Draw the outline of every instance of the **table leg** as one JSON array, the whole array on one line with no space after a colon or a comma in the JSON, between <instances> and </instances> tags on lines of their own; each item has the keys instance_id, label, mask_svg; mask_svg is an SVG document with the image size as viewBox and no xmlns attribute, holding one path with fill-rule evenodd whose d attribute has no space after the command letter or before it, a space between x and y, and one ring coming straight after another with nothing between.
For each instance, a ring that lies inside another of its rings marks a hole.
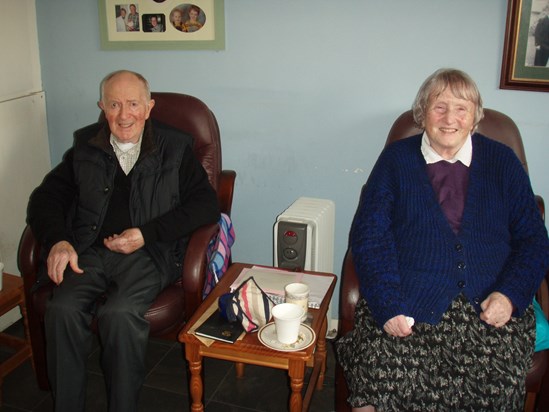
<instances>
[{"instance_id":1,"label":"table leg","mask_svg":"<svg viewBox=\"0 0 549 412\"><path fill-rule=\"evenodd\" d=\"M191 407L191 411L200 412L204 412L204 406L202 402L203 391L202 372L202 357L199 353L199 345L186 343L185 346L185 353L189 366L190 376L189 389L192 402Z\"/></svg>"},{"instance_id":2,"label":"table leg","mask_svg":"<svg viewBox=\"0 0 549 412\"><path fill-rule=\"evenodd\" d=\"M243 378L244 376L244 374L245 364L241 362L235 362L236 377L239 378Z\"/></svg>"},{"instance_id":3,"label":"table leg","mask_svg":"<svg viewBox=\"0 0 549 412\"><path fill-rule=\"evenodd\" d=\"M305 362L301 360L290 360L289 364L288 373L290 379L291 393L289 407L289 412L301 412L303 407L302 391L304 378L305 368Z\"/></svg>"},{"instance_id":4,"label":"table leg","mask_svg":"<svg viewBox=\"0 0 549 412\"><path fill-rule=\"evenodd\" d=\"M315 359L321 361L321 367L319 376L318 380L316 384L316 389L320 391L323 387L323 384L325 376L326 366L327 353L326 344L327 322L327 316L323 322L321 328L319 336L317 342L315 353Z\"/></svg>"}]
</instances>

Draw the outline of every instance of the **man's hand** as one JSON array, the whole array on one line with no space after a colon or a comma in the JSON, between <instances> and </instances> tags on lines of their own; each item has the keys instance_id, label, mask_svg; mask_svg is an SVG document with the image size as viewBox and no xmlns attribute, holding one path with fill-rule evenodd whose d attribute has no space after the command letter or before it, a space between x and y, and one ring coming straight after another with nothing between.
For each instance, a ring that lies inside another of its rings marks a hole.
<instances>
[{"instance_id":1,"label":"man's hand","mask_svg":"<svg viewBox=\"0 0 549 412\"><path fill-rule=\"evenodd\" d=\"M480 319L493 326L498 327L504 326L511 318L513 310L513 305L510 299L501 293L497 292L492 292L481 304L482 311L480 315Z\"/></svg>"},{"instance_id":2,"label":"man's hand","mask_svg":"<svg viewBox=\"0 0 549 412\"><path fill-rule=\"evenodd\" d=\"M130 228L118 235L114 235L104 239L104 245L110 250L114 252L125 254L130 254L140 248L144 246L145 242L142 234L139 228Z\"/></svg>"},{"instance_id":3,"label":"man's hand","mask_svg":"<svg viewBox=\"0 0 549 412\"><path fill-rule=\"evenodd\" d=\"M69 264L71 268L75 273L83 273L83 270L78 267L78 256L72 245L66 241L60 241L53 246L50 251L47 260L48 275L53 282L58 285L63 281L64 275L64 271Z\"/></svg>"},{"instance_id":4,"label":"man's hand","mask_svg":"<svg viewBox=\"0 0 549 412\"><path fill-rule=\"evenodd\" d=\"M412 329L408 321L404 315L399 315L392 318L387 321L384 326L384 329L386 333L392 336L400 337L404 337L408 336L412 333Z\"/></svg>"}]
</instances>

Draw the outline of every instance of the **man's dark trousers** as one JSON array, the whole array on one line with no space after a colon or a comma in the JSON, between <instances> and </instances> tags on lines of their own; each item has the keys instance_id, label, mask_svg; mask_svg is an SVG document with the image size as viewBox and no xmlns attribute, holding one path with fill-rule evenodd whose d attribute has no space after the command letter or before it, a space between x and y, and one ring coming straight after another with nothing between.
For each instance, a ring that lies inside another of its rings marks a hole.
<instances>
[{"instance_id":1,"label":"man's dark trousers","mask_svg":"<svg viewBox=\"0 0 549 412\"><path fill-rule=\"evenodd\" d=\"M85 411L86 392L87 360L92 349L93 335L91 328L92 318L96 315L102 352L101 363L105 375L110 412L137 412L138 395L145 376L145 361L149 330L149 324L144 318L144 314L160 291L161 279L157 268L146 250L142 249L128 255L112 252L105 248L93 246L79 255L79 267L84 270L83 274L74 273L68 266L63 282L55 288L46 310L45 321L47 348L48 374L53 391L56 412ZM103 296L101 303L97 305L97 298Z\"/></svg>"}]
</instances>

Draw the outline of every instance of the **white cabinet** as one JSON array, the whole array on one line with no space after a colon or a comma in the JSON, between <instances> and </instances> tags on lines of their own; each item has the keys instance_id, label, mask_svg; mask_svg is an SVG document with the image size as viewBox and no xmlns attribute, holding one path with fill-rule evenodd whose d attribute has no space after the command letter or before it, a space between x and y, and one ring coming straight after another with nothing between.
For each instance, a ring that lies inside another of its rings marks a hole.
<instances>
[{"instance_id":1,"label":"white cabinet","mask_svg":"<svg viewBox=\"0 0 549 412\"><path fill-rule=\"evenodd\" d=\"M36 20L35 0L0 0L0 6L2 21L0 25L0 48L2 55L0 62L0 243L0 255L5 264L5 271L14 274L18 274L16 255L20 237L25 224L26 209L30 193L50 169L50 159L47 129L45 98L41 83ZM18 310L9 312L0 318L0 331L20 317Z\"/></svg>"},{"instance_id":2,"label":"white cabinet","mask_svg":"<svg viewBox=\"0 0 549 412\"><path fill-rule=\"evenodd\" d=\"M0 102L32 93L42 91L37 34L35 0L0 0L0 6L2 22L0 26L0 48L2 55L0 62Z\"/></svg>"},{"instance_id":3,"label":"white cabinet","mask_svg":"<svg viewBox=\"0 0 549 412\"><path fill-rule=\"evenodd\" d=\"M16 254L20 236L25 226L26 208L31 191L38 185L44 176L50 169L49 147L47 137L45 101L45 94L41 92L0 103L0 213L2 217L0 221L0 250L5 266L5 271L17 275Z\"/></svg>"}]
</instances>

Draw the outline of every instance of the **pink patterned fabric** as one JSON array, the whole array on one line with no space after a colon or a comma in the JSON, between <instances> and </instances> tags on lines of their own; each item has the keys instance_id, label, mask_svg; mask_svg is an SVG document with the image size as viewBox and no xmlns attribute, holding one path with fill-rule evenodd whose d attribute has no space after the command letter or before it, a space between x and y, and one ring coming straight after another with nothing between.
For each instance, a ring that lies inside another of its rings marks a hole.
<instances>
[{"instance_id":1,"label":"pink patterned fabric","mask_svg":"<svg viewBox=\"0 0 549 412\"><path fill-rule=\"evenodd\" d=\"M219 306L221 311L229 321L239 321L247 333L256 331L267 323L271 317L271 311L274 304L258 285L252 276L245 281L232 293L228 293L221 296L219 300Z\"/></svg>"},{"instance_id":2,"label":"pink patterned fabric","mask_svg":"<svg viewBox=\"0 0 549 412\"><path fill-rule=\"evenodd\" d=\"M230 217L222 212L219 222L219 230L216 236L212 238L209 244L207 252L207 261L206 279L203 290L203 299L207 296L219 281L226 271L230 263L231 247L234 243L235 239L235 232Z\"/></svg>"}]
</instances>

